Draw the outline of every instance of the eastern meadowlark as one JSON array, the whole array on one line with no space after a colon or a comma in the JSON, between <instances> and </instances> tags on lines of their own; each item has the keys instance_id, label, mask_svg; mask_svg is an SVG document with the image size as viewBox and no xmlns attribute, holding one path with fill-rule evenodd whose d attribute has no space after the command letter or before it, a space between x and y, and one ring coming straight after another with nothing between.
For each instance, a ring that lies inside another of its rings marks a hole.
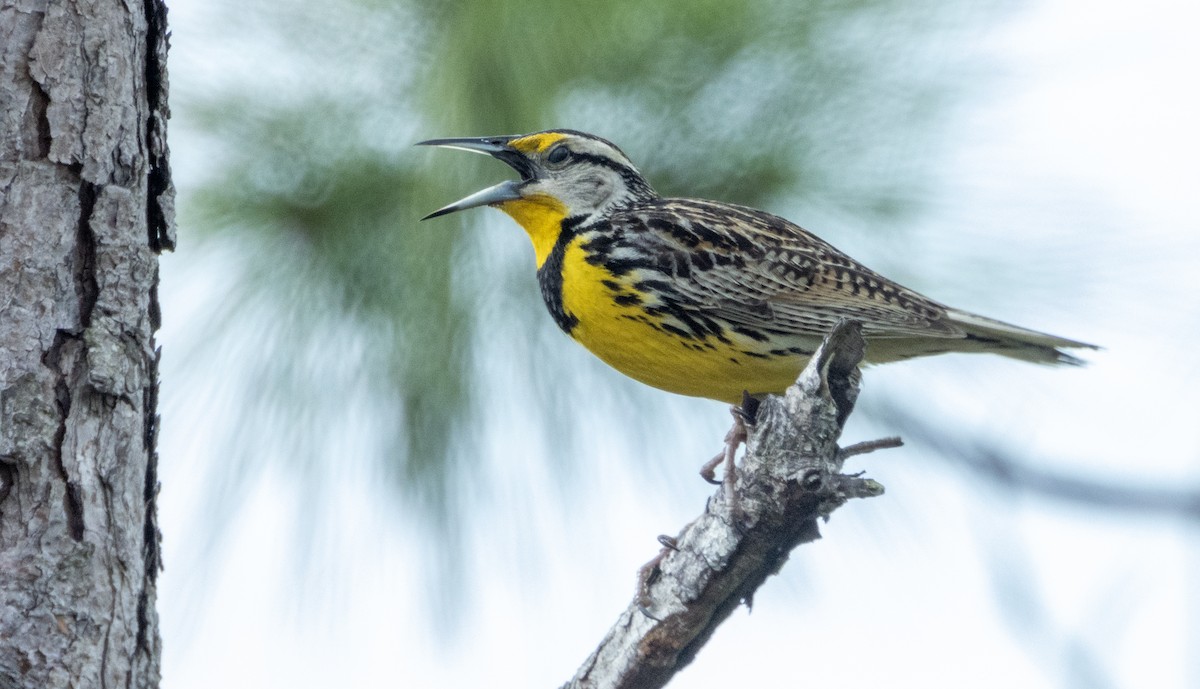
<instances>
[{"instance_id":1,"label":"eastern meadowlark","mask_svg":"<svg viewBox=\"0 0 1200 689\"><path fill-rule=\"evenodd\" d=\"M659 197L618 146L597 136L560 128L521 136L434 139L420 143L488 154L512 166L521 177L489 187L429 214L426 219L485 205L499 208L521 224L532 241L542 296L557 326L609 365L643 383L675 393L738 403L744 394L782 393L793 381L830 328L842 317L861 321L867 342L866 363L882 363L947 352L990 352L1038 363L1077 364L1081 362L1059 348L1096 348L1089 344L1038 332L947 307L874 272L797 225L764 211L715 201Z\"/></svg>"}]
</instances>

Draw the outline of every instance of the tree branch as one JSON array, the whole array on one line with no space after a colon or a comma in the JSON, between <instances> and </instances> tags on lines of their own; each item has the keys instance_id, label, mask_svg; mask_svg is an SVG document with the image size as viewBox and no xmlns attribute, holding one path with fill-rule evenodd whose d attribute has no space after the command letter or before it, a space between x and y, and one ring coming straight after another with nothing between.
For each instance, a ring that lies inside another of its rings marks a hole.
<instances>
[{"instance_id":1,"label":"tree branch","mask_svg":"<svg viewBox=\"0 0 1200 689\"><path fill-rule=\"evenodd\" d=\"M778 572L795 546L820 538L818 524L849 499L881 495L884 487L872 480L839 473L846 457L898 444L898 439L859 444L841 451L836 442L857 398L864 344L859 323L842 321L831 332L792 387L782 397L767 395L748 424L746 454L734 475L708 501L705 512L673 538L663 538L664 550L642 569L638 594L565 689L650 689L663 686L694 657L715 630L743 601L749 606L754 594L768 576Z\"/></svg>"}]
</instances>

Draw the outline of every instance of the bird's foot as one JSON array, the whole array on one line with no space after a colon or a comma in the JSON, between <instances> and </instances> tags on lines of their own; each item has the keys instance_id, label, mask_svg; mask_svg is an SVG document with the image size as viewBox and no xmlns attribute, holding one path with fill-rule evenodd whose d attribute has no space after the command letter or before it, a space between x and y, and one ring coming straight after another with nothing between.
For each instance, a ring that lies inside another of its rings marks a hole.
<instances>
[{"instance_id":1,"label":"bird's foot","mask_svg":"<svg viewBox=\"0 0 1200 689\"><path fill-rule=\"evenodd\" d=\"M738 447L746 441L748 434L748 426L755 423L759 401L747 393L743 393L743 404L731 406L730 411L734 421L732 426L726 436L724 449L701 467L700 474L704 480L715 485L725 485L731 488L736 477L735 460ZM722 479L718 481L715 476L715 469L723 463L724 467Z\"/></svg>"}]
</instances>

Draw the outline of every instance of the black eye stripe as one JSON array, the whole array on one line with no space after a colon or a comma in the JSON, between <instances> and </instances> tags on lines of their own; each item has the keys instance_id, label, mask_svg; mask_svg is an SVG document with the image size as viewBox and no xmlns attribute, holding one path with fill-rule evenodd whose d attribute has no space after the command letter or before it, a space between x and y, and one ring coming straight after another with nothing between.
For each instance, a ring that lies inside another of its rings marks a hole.
<instances>
[{"instance_id":1,"label":"black eye stripe","mask_svg":"<svg viewBox=\"0 0 1200 689\"><path fill-rule=\"evenodd\" d=\"M649 186L637 171L623 164L609 158L594 154L576 152L572 154L576 162L584 162L610 169L618 173L630 189L649 191Z\"/></svg>"},{"instance_id":2,"label":"black eye stripe","mask_svg":"<svg viewBox=\"0 0 1200 689\"><path fill-rule=\"evenodd\" d=\"M606 157L594 154L584 153L575 153L574 157L577 162L586 162L595 165L613 170L623 175L637 172L616 161Z\"/></svg>"}]
</instances>

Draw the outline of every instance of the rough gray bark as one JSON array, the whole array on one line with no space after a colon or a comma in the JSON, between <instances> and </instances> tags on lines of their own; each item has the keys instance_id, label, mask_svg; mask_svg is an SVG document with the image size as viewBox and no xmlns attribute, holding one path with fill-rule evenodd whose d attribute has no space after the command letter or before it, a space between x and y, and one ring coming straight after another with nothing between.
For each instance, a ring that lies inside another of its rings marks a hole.
<instances>
[{"instance_id":1,"label":"rough gray bark","mask_svg":"<svg viewBox=\"0 0 1200 689\"><path fill-rule=\"evenodd\" d=\"M673 538L664 538L665 549L641 571L641 590L565 689L651 689L663 686L692 659L716 629L742 602L749 605L756 590L770 575L778 572L795 546L819 538L818 522L851 498L881 495L883 486L869 479L839 474L846 457L900 444L898 439L887 439L840 449L836 442L857 397L864 343L858 323L842 322L832 331L798 379L783 397L767 396L758 407L748 431L746 452L733 482L727 482L709 500L704 513Z\"/></svg>"},{"instance_id":2,"label":"rough gray bark","mask_svg":"<svg viewBox=\"0 0 1200 689\"><path fill-rule=\"evenodd\" d=\"M152 337L158 326L157 253L173 246L173 195L166 152L166 11L160 0L0 0L0 289L0 687L158 687L160 642L155 605L155 582L159 565L159 533L155 522L158 353Z\"/></svg>"}]
</instances>

